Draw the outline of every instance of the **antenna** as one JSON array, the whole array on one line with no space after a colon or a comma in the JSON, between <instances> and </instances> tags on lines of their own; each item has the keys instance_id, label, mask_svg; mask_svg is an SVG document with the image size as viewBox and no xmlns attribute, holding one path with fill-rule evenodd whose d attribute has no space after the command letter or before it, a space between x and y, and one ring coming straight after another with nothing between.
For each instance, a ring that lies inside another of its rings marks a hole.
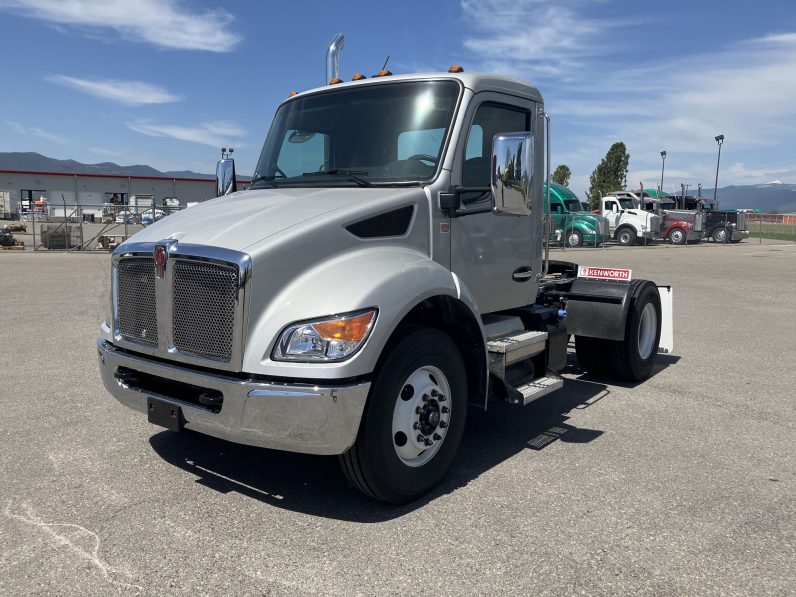
<instances>
[{"instance_id":1,"label":"antenna","mask_svg":"<svg viewBox=\"0 0 796 597\"><path fill-rule=\"evenodd\" d=\"M383 66L381 70L386 70L386 67L389 61L390 57L390 55L388 54Z\"/></svg>"}]
</instances>

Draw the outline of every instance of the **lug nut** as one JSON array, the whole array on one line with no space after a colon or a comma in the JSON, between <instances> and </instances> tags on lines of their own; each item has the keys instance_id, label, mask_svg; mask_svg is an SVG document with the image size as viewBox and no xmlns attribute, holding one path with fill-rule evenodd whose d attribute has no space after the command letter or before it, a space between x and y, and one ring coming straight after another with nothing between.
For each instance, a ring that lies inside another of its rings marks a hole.
<instances>
[{"instance_id":1,"label":"lug nut","mask_svg":"<svg viewBox=\"0 0 796 597\"><path fill-rule=\"evenodd\" d=\"M445 414L449 413L449 408L446 406L442 406L441 409L441 413Z\"/></svg>"},{"instance_id":2,"label":"lug nut","mask_svg":"<svg viewBox=\"0 0 796 597\"><path fill-rule=\"evenodd\" d=\"M431 395L432 397L436 397L440 394L439 393L436 389L432 389L431 391Z\"/></svg>"},{"instance_id":3,"label":"lug nut","mask_svg":"<svg viewBox=\"0 0 796 597\"><path fill-rule=\"evenodd\" d=\"M433 443L432 439L426 438L425 443L426 446L431 446Z\"/></svg>"},{"instance_id":4,"label":"lug nut","mask_svg":"<svg viewBox=\"0 0 796 597\"><path fill-rule=\"evenodd\" d=\"M442 439L442 438L438 433L434 433L433 438L436 441L438 441Z\"/></svg>"},{"instance_id":5,"label":"lug nut","mask_svg":"<svg viewBox=\"0 0 796 597\"><path fill-rule=\"evenodd\" d=\"M439 394L437 398L437 399L439 402L443 402L447 401L447 397L441 394Z\"/></svg>"},{"instance_id":6,"label":"lug nut","mask_svg":"<svg viewBox=\"0 0 796 597\"><path fill-rule=\"evenodd\" d=\"M417 439L418 442L421 443L425 443L427 440L427 438L421 434L418 434Z\"/></svg>"},{"instance_id":7,"label":"lug nut","mask_svg":"<svg viewBox=\"0 0 796 597\"><path fill-rule=\"evenodd\" d=\"M439 427L442 428L447 428L448 426L447 422L443 421L440 421L439 423Z\"/></svg>"},{"instance_id":8,"label":"lug nut","mask_svg":"<svg viewBox=\"0 0 796 597\"><path fill-rule=\"evenodd\" d=\"M415 409L415 414L419 414L421 413L421 409L418 405Z\"/></svg>"},{"instance_id":9,"label":"lug nut","mask_svg":"<svg viewBox=\"0 0 796 597\"><path fill-rule=\"evenodd\" d=\"M413 429L416 430L420 429L420 424L417 422L416 421L413 425Z\"/></svg>"},{"instance_id":10,"label":"lug nut","mask_svg":"<svg viewBox=\"0 0 796 597\"><path fill-rule=\"evenodd\" d=\"M422 401L424 402L428 402L430 399L430 397L426 394L425 393L422 397Z\"/></svg>"}]
</instances>

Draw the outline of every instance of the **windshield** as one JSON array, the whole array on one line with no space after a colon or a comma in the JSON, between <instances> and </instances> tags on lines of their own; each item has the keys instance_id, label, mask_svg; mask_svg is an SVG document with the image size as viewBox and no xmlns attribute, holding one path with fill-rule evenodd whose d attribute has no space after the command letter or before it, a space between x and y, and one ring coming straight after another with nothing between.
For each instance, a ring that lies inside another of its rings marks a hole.
<instances>
[{"instance_id":1,"label":"windshield","mask_svg":"<svg viewBox=\"0 0 796 597\"><path fill-rule=\"evenodd\" d=\"M253 179L252 188L265 186L359 185L419 183L433 178L441 159L445 140L453 118L460 90L456 81L426 81L422 82L405 82L355 87L316 94L290 101L279 108L263 148Z\"/></svg>"},{"instance_id":2,"label":"windshield","mask_svg":"<svg viewBox=\"0 0 796 597\"><path fill-rule=\"evenodd\" d=\"M676 209L676 204L672 201L662 201L660 205L662 209L671 210Z\"/></svg>"},{"instance_id":3,"label":"windshield","mask_svg":"<svg viewBox=\"0 0 796 597\"><path fill-rule=\"evenodd\" d=\"M564 202L568 211L571 212L577 212L584 211L583 207L580 201L576 199L565 199Z\"/></svg>"},{"instance_id":4,"label":"windshield","mask_svg":"<svg viewBox=\"0 0 796 597\"><path fill-rule=\"evenodd\" d=\"M633 201L631 199L623 198L619 198L616 200L618 200L622 209L634 209Z\"/></svg>"}]
</instances>

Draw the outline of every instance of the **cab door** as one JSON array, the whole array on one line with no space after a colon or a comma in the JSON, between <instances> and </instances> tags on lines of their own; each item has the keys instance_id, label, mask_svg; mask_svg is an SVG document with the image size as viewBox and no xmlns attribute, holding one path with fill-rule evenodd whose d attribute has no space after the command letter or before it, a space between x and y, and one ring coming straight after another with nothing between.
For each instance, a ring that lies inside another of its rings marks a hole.
<instances>
[{"instance_id":1,"label":"cab door","mask_svg":"<svg viewBox=\"0 0 796 597\"><path fill-rule=\"evenodd\" d=\"M451 218L451 269L473 295L481 313L487 313L529 304L535 297L537 285L536 276L540 267L541 221L536 206L530 215L516 215L496 214L492 210ZM465 118L467 134L460 143L451 178L454 185L466 188L490 187L492 140L497 133L531 131L534 124L535 102L494 93L480 93L475 96L480 101L471 103ZM465 192L460 195L463 208L474 211L488 209L492 201L490 192ZM539 176L541 167L534 167L535 176ZM534 156L537 165L543 156ZM528 183L535 189L536 180ZM539 226L533 226L538 218Z\"/></svg>"}]
</instances>

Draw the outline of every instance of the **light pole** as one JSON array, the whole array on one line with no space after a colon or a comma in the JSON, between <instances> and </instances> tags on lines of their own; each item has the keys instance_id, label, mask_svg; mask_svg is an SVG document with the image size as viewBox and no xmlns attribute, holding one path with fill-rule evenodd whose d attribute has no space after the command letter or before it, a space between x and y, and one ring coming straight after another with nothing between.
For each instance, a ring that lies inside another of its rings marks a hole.
<instances>
[{"instance_id":1,"label":"light pole","mask_svg":"<svg viewBox=\"0 0 796 597\"><path fill-rule=\"evenodd\" d=\"M718 154L717 161L716 174L714 186L714 198L713 196L714 209L718 209L717 198L717 189L719 169L721 151L721 147L725 138L723 134L718 135L714 138L718 145Z\"/></svg>"},{"instance_id":2,"label":"light pole","mask_svg":"<svg viewBox=\"0 0 796 597\"><path fill-rule=\"evenodd\" d=\"M659 189L662 194L663 190L664 172L665 166L665 160L667 156L667 152L665 150L660 152L661 157L662 159L662 163L661 180L660 187Z\"/></svg>"}]
</instances>

